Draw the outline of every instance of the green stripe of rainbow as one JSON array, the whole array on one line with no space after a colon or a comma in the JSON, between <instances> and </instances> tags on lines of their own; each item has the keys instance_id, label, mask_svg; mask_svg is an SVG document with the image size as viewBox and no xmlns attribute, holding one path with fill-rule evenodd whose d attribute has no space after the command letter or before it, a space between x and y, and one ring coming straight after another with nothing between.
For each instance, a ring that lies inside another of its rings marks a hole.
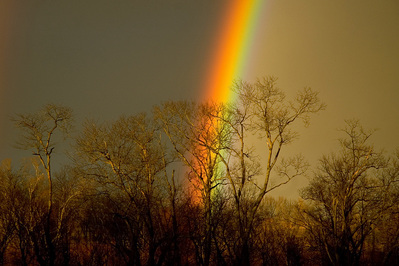
<instances>
[{"instance_id":1,"label":"green stripe of rainbow","mask_svg":"<svg viewBox=\"0 0 399 266\"><path fill-rule=\"evenodd\" d=\"M234 95L231 91L231 86L233 81L241 77L246 67L258 20L262 9L262 4L267 0L230 0L220 28L217 33L217 42L211 58L211 66L207 75L204 87L205 91L204 100L210 100L223 103L234 101Z\"/></svg>"}]
</instances>

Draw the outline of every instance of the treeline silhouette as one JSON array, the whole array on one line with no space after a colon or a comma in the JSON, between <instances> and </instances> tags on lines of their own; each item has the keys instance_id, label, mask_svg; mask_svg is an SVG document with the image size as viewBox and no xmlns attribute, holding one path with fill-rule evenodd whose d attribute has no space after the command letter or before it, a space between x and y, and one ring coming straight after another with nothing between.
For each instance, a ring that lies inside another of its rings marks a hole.
<instances>
[{"instance_id":1,"label":"treeline silhouette","mask_svg":"<svg viewBox=\"0 0 399 266\"><path fill-rule=\"evenodd\" d=\"M36 113L16 115L12 120L21 131L18 147L29 151L32 157L15 170L7 160L2 163L0 170L0 265L361 265L397 265L399 261L399 154L388 155L374 147L370 142L373 131L365 130L357 120L345 121L342 131L344 137L340 140L334 153L322 156L299 200L276 199L268 195L294 178L310 172L309 165L301 155L285 154L285 147L297 139L298 124L309 125L311 115L325 109L317 93L307 87L290 100L277 85L275 77L268 77L253 83L237 82L233 88L237 98L234 104L179 102L169 102L156 106L151 114L142 113L107 122L86 121L77 136L70 137L73 117L71 108L57 105L46 105ZM67 150L71 162L54 171L55 153L68 137L73 145ZM261 138L256 147L251 140L255 138Z\"/></svg>"}]
</instances>

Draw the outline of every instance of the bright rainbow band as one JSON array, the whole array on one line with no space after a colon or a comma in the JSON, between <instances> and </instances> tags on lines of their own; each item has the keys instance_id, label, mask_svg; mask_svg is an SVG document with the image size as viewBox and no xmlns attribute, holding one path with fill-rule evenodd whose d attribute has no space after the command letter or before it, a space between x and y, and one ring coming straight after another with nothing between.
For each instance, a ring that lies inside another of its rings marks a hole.
<instances>
[{"instance_id":1,"label":"bright rainbow band","mask_svg":"<svg viewBox=\"0 0 399 266\"><path fill-rule=\"evenodd\" d=\"M217 31L217 40L211 59L210 67L206 77L205 91L204 100L208 100L225 103L230 102L234 102L234 94L230 92L233 81L241 78L246 67L252 44L254 39L255 31L260 15L262 8L262 4L267 0L230 0L226 12L223 16L222 26Z\"/></svg>"}]
</instances>

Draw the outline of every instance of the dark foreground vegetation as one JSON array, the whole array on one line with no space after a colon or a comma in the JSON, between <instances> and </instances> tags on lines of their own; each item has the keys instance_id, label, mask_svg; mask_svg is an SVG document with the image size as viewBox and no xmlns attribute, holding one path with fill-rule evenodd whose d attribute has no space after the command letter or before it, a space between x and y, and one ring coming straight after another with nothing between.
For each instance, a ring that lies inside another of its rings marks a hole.
<instances>
[{"instance_id":1,"label":"dark foreground vegetation","mask_svg":"<svg viewBox=\"0 0 399 266\"><path fill-rule=\"evenodd\" d=\"M311 115L325 109L317 93L308 88L303 89L290 101L278 87L274 78L266 78L253 84L242 82L235 85L237 100L233 106L211 103L168 102L154 108L153 113L124 116L115 121L100 123L89 120L84 123L82 131L70 141L74 144L67 150L72 161L61 168L53 169L60 146L70 131L73 113L67 107L48 105L36 113L16 115L13 122L22 130L19 145L32 157L15 170L8 161L3 161L0 172L0 264L7 265L361 265L397 265L399 261L399 221L398 188L399 164L398 155L386 155L369 143L372 132L366 130L356 121L346 121L335 153L323 156L311 175L310 183L301 192L301 199L297 201L268 197L268 193L280 187L296 177L309 172L309 166L301 155L285 154L285 147L296 140L298 124L308 125ZM250 140L255 137L260 139L255 147Z\"/></svg>"}]
</instances>

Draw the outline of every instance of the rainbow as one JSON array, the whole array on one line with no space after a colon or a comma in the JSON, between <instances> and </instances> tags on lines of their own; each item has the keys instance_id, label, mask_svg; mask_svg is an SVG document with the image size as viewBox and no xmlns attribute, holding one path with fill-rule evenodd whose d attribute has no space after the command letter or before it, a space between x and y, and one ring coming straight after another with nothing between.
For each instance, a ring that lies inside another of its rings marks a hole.
<instances>
[{"instance_id":1,"label":"rainbow","mask_svg":"<svg viewBox=\"0 0 399 266\"><path fill-rule=\"evenodd\" d=\"M226 103L234 103L235 99L235 95L232 90L232 86L234 81L241 78L247 66L250 53L262 7L262 4L267 0L229 0L220 26L216 31L215 42L211 54L203 88L204 93L201 99L203 102ZM207 132L211 128L208 123L214 123L217 121L199 121L196 126L199 132ZM202 149L203 154L196 154L204 160L214 161L212 153L208 153L206 149ZM190 193L193 202L198 202L201 198L198 190L192 189ZM200 181L191 180L193 187L200 187ZM204 164L199 163L198 168L204 168ZM201 147L195 147L197 148L201 151ZM211 126L217 128L217 125Z\"/></svg>"},{"instance_id":2,"label":"rainbow","mask_svg":"<svg viewBox=\"0 0 399 266\"><path fill-rule=\"evenodd\" d=\"M207 101L212 101L225 103L234 101L234 95L231 91L231 87L234 80L241 79L248 63L248 59L262 8L262 4L267 0L229 0L220 28L216 32L216 41L211 56L209 71L206 75L204 87L204 95L202 100Z\"/></svg>"}]
</instances>

